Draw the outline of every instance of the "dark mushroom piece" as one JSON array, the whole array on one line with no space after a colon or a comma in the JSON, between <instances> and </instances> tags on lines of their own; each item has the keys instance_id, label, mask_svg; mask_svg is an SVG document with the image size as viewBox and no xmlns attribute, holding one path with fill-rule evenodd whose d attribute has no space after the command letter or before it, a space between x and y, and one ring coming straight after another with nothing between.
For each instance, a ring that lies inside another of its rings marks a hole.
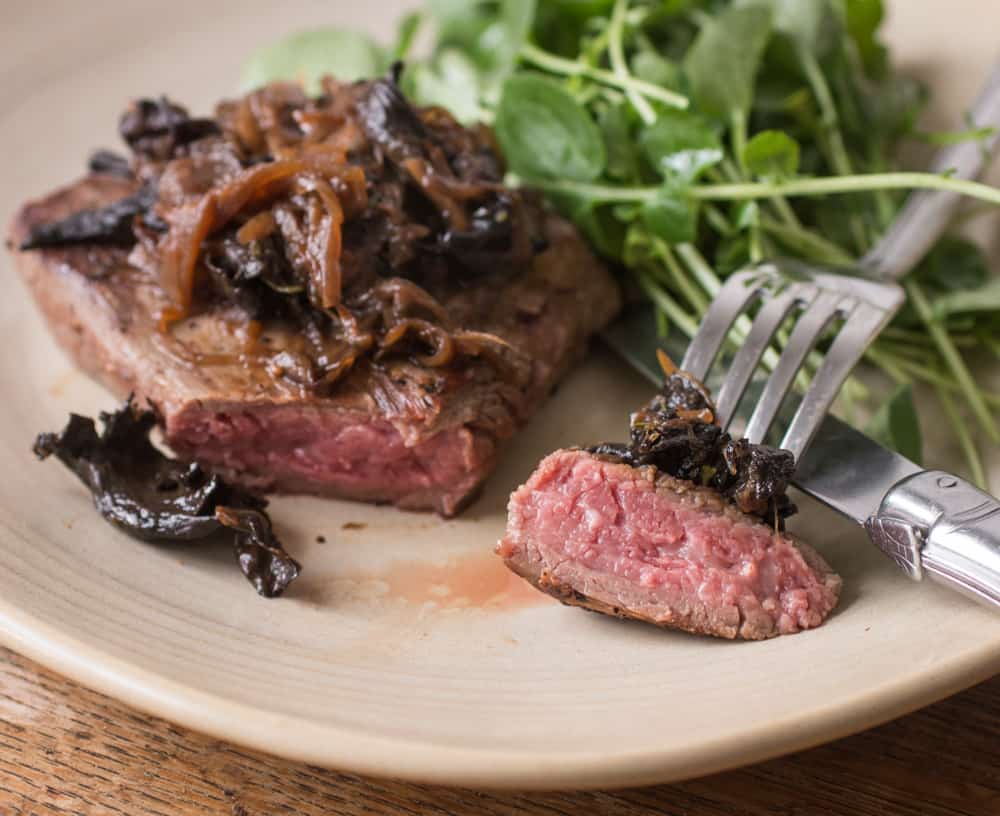
<instances>
[{"instance_id":1,"label":"dark mushroom piece","mask_svg":"<svg viewBox=\"0 0 1000 816\"><path fill-rule=\"evenodd\" d=\"M117 176L124 178L132 178L134 174L129 159L121 154L105 149L99 149L92 154L88 161L88 170L93 173Z\"/></svg>"},{"instance_id":2,"label":"dark mushroom piece","mask_svg":"<svg viewBox=\"0 0 1000 816\"><path fill-rule=\"evenodd\" d=\"M93 419L73 414L63 432L39 434L33 448L40 460L55 454L91 492L96 508L107 521L132 536L149 542L186 542L201 540L226 530L234 530L233 543L240 568L257 591L266 598L279 596L299 574L300 565L286 553L274 534L266 510L266 501L226 482L223 478L202 468L197 464L168 458L152 444L148 436L158 420L152 411L139 409L130 398L120 410L99 415L104 428L98 433Z\"/></svg>"},{"instance_id":3,"label":"dark mushroom piece","mask_svg":"<svg viewBox=\"0 0 1000 816\"><path fill-rule=\"evenodd\" d=\"M204 137L220 133L220 127L214 118L192 118L184 108L170 102L165 96L158 99L141 99L133 103L122 116L119 125L119 133L136 155L153 161L164 161L173 157L178 148Z\"/></svg>"},{"instance_id":4,"label":"dark mushroom piece","mask_svg":"<svg viewBox=\"0 0 1000 816\"><path fill-rule=\"evenodd\" d=\"M589 452L610 457L634 466L652 465L665 474L713 488L732 502L741 511L774 522L778 527L797 510L786 494L795 466L794 456L789 452L743 439L733 440L715 421L715 406L705 386L686 372L678 370L666 356L661 354L660 361L666 378L660 392L631 417L629 444L605 443L588 448Z\"/></svg>"},{"instance_id":5,"label":"dark mushroom piece","mask_svg":"<svg viewBox=\"0 0 1000 816\"><path fill-rule=\"evenodd\" d=\"M399 64L381 79L347 84L328 83L328 92L311 101L295 85L275 84L219 108L215 119L198 119L166 98L137 100L121 117L119 131L132 153L130 160L109 151L97 151L90 163L91 172L136 180L137 191L108 206L82 211L32 230L21 249L39 249L80 245L141 246L128 260L157 280L169 304L159 315L162 330L193 313L233 305L251 321L280 323L299 335L295 346L267 356L269 366L307 393L330 394L360 360L384 363L391 357L436 370L475 357L519 388L530 379L531 367L525 356L489 335L466 330L438 298L441 293L479 284L486 276L518 274L544 246L544 212L532 194L502 187L503 165L487 127L464 128L444 108L414 107L399 88ZM202 354L194 360L201 365L235 361L233 356Z\"/></svg>"},{"instance_id":6,"label":"dark mushroom piece","mask_svg":"<svg viewBox=\"0 0 1000 816\"><path fill-rule=\"evenodd\" d=\"M133 245L136 240L133 224L136 217L150 213L157 199L156 189L150 186L143 186L140 190L105 207L82 210L56 221L43 224L36 228L20 246L21 250L88 244L101 244L127 247Z\"/></svg>"}]
</instances>

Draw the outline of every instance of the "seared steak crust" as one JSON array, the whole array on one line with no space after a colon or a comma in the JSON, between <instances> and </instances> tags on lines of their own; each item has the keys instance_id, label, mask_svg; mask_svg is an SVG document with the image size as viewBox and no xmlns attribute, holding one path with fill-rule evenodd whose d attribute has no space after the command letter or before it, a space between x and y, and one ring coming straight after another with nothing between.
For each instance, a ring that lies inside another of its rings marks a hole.
<instances>
[{"instance_id":1,"label":"seared steak crust","mask_svg":"<svg viewBox=\"0 0 1000 816\"><path fill-rule=\"evenodd\" d=\"M164 421L167 441L179 454L197 459L244 485L268 490L302 492L397 504L408 509L432 509L451 516L471 497L494 466L500 443L528 418L584 348L588 336L612 318L620 303L616 285L569 225L554 215L544 216L548 249L535 257L530 267L461 287L442 302L456 323L469 330L494 333L530 360L530 375L523 381L498 377L494 365L473 358L461 365L434 369L404 358L358 362L328 397L306 392L256 360L244 320L227 305L209 306L163 331L156 318L169 304L153 276L127 264L127 251L111 246L79 246L18 253L17 265L56 338L78 365L122 397L130 392L156 406ZM17 246L37 227L85 208L109 204L135 191L136 182L109 175L92 175L21 208L10 229L10 241ZM255 343L272 353L293 342L292 327L268 323Z\"/></svg>"}]
</instances>

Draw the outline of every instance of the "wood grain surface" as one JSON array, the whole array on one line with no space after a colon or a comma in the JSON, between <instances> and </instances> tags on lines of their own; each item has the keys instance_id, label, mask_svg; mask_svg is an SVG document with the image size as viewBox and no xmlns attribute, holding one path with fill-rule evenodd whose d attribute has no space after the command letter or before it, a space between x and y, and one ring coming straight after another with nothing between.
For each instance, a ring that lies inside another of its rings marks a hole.
<instances>
[{"instance_id":1,"label":"wood grain surface","mask_svg":"<svg viewBox=\"0 0 1000 816\"><path fill-rule=\"evenodd\" d=\"M642 813L686 816L996 816L1000 813L1000 676L955 697L874 730L806 752L743 769L680 784L612 792L531 794L477 792L363 778L290 762L235 747L140 713L54 674L16 654L0 648L0 816L38 816L51 814L145 816L262 816L284 814L353 816L357 814L479 816L637 816Z\"/></svg>"}]
</instances>

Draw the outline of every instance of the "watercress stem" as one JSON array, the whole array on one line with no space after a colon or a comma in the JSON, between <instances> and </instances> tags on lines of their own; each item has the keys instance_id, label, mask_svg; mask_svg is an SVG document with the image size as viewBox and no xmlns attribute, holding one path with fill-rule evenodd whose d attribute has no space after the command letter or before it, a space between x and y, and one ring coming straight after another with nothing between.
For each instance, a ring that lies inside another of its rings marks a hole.
<instances>
[{"instance_id":1,"label":"watercress stem","mask_svg":"<svg viewBox=\"0 0 1000 816\"><path fill-rule=\"evenodd\" d=\"M978 450L969 433L967 425L961 416L949 393L945 389L936 389L937 395L943 406L965 457L973 483L982 489L988 491L989 487L988 480Z\"/></svg>"},{"instance_id":2,"label":"watercress stem","mask_svg":"<svg viewBox=\"0 0 1000 816\"><path fill-rule=\"evenodd\" d=\"M801 223L795 214L785 197L779 195L771 199L771 202L781 219L789 229L793 229L802 230L803 228Z\"/></svg>"},{"instance_id":3,"label":"watercress stem","mask_svg":"<svg viewBox=\"0 0 1000 816\"><path fill-rule=\"evenodd\" d=\"M896 215L897 207L890 192L885 190L874 191L874 198L878 222L879 233L889 227ZM886 163L879 151L871 147L867 172L886 172Z\"/></svg>"},{"instance_id":4,"label":"watercress stem","mask_svg":"<svg viewBox=\"0 0 1000 816\"><path fill-rule=\"evenodd\" d=\"M923 288L913 279L904 282L909 299L926 327L930 336L937 347L945 363L960 386L973 413L992 442L996 443L1000 442L1000 435L995 421L962 357L951 341L946 330L934 317L932 309Z\"/></svg>"},{"instance_id":5,"label":"watercress stem","mask_svg":"<svg viewBox=\"0 0 1000 816\"><path fill-rule=\"evenodd\" d=\"M1000 340L992 336L982 336L982 341L996 358L1000 358Z\"/></svg>"},{"instance_id":6,"label":"watercress stem","mask_svg":"<svg viewBox=\"0 0 1000 816\"><path fill-rule=\"evenodd\" d=\"M608 53L614 75L621 81L626 82L631 79L624 52L624 36L625 16L627 9L627 0L616 0L608 29ZM641 94L633 86L626 86L625 91L628 99L639 115L647 125L653 124L657 118L655 111Z\"/></svg>"},{"instance_id":7,"label":"watercress stem","mask_svg":"<svg viewBox=\"0 0 1000 816\"><path fill-rule=\"evenodd\" d=\"M741 182L745 180L744 176L731 159L726 158L721 162L722 173L713 167L707 175L711 179L717 183L721 183L727 179L732 182ZM787 226L801 228L801 224L783 196L775 196L769 201L777 215Z\"/></svg>"},{"instance_id":8,"label":"watercress stem","mask_svg":"<svg viewBox=\"0 0 1000 816\"><path fill-rule=\"evenodd\" d=\"M809 196L870 191L882 189L930 189L951 191L1000 205L1000 190L985 184L924 172L896 172L890 173L796 179L781 181L716 185L705 185L693 188L689 193L695 198L709 200L739 200L769 198L776 195L795 196Z\"/></svg>"},{"instance_id":9,"label":"watercress stem","mask_svg":"<svg viewBox=\"0 0 1000 816\"><path fill-rule=\"evenodd\" d=\"M717 206L712 204L706 204L703 210L704 215L713 228L721 234L727 236L732 234L733 228L727 218Z\"/></svg>"},{"instance_id":10,"label":"watercress stem","mask_svg":"<svg viewBox=\"0 0 1000 816\"><path fill-rule=\"evenodd\" d=\"M800 45L797 49L799 59L820 111L821 122L824 130L822 143L826 146L830 164L836 174L846 176L853 174L853 167L844 143L839 123L839 114L828 83L814 54ZM853 214L849 218L850 229L856 250L861 254L869 247L863 224L857 216Z\"/></svg>"},{"instance_id":11,"label":"watercress stem","mask_svg":"<svg viewBox=\"0 0 1000 816\"><path fill-rule=\"evenodd\" d=\"M870 346L865 353L865 358L882 370L899 385L905 384L912 381L910 376L904 371L900 361L894 358L888 353L883 351L880 345Z\"/></svg>"},{"instance_id":12,"label":"watercress stem","mask_svg":"<svg viewBox=\"0 0 1000 816\"><path fill-rule=\"evenodd\" d=\"M664 245L662 255L665 264L675 285L691 305L699 317L703 316L708 307L708 299L690 276L686 274L680 265L674 253L669 246Z\"/></svg>"},{"instance_id":13,"label":"watercress stem","mask_svg":"<svg viewBox=\"0 0 1000 816\"><path fill-rule=\"evenodd\" d=\"M815 99L820 112L821 121L827 136L830 154L830 164L838 175L851 175L853 170L839 127L839 115L828 84L820 66L813 53L804 47L797 47L797 55Z\"/></svg>"},{"instance_id":14,"label":"watercress stem","mask_svg":"<svg viewBox=\"0 0 1000 816\"><path fill-rule=\"evenodd\" d=\"M740 178L745 178L747 174L744 159L744 155L747 142L747 120L746 113L741 110L737 109L732 111L730 119L730 129L732 144L732 148L740 173Z\"/></svg>"},{"instance_id":15,"label":"watercress stem","mask_svg":"<svg viewBox=\"0 0 1000 816\"><path fill-rule=\"evenodd\" d=\"M838 399L842 407L844 420L851 425L856 425L856 402L854 398L852 384L845 381L841 388Z\"/></svg>"},{"instance_id":16,"label":"watercress stem","mask_svg":"<svg viewBox=\"0 0 1000 816\"><path fill-rule=\"evenodd\" d=\"M747 116L745 112L739 109L733 109L730 118L730 133L732 145L732 150L736 158L736 164L739 171L735 174L740 182L748 177L744 155L747 142ZM751 263L759 263L765 256L764 240L761 230L761 221L759 211L755 211L752 217L748 232L749 236L749 255ZM783 217L779 209L779 216ZM730 170L730 176L734 175Z\"/></svg>"},{"instance_id":17,"label":"watercress stem","mask_svg":"<svg viewBox=\"0 0 1000 816\"><path fill-rule=\"evenodd\" d=\"M929 336L923 332L891 326L883 330L880 337L885 340L893 340L907 344L911 346L915 345L927 348L933 348L933 342ZM981 339L973 334L951 333L950 337L953 344L959 348L974 348L981 344Z\"/></svg>"},{"instance_id":18,"label":"watercress stem","mask_svg":"<svg viewBox=\"0 0 1000 816\"><path fill-rule=\"evenodd\" d=\"M752 264L757 264L761 262L765 256L765 253L762 244L762 240L761 229L758 223L752 223L749 227L748 231L749 235L749 245L748 249L749 255L749 259Z\"/></svg>"},{"instance_id":19,"label":"watercress stem","mask_svg":"<svg viewBox=\"0 0 1000 816\"><path fill-rule=\"evenodd\" d=\"M521 49L520 57L528 63L551 73L569 77L584 76L597 82L626 91L632 89L649 99L654 99L672 107L686 109L690 103L686 97L659 86L631 76L623 78L610 71L577 61L563 58L545 51L530 43L526 43Z\"/></svg>"},{"instance_id":20,"label":"watercress stem","mask_svg":"<svg viewBox=\"0 0 1000 816\"><path fill-rule=\"evenodd\" d=\"M654 309L655 319L656 317L657 333L659 337L668 337L670 328L669 321L665 313L659 309Z\"/></svg>"},{"instance_id":21,"label":"watercress stem","mask_svg":"<svg viewBox=\"0 0 1000 816\"><path fill-rule=\"evenodd\" d=\"M701 185L690 188L686 193L693 199L718 201L735 200L757 200L782 195L791 197L802 196L816 196L891 189L927 189L951 191L1000 206L1000 189L984 184L926 172L892 172L885 173L797 179L778 181ZM577 195L608 203L621 202L642 202L652 200L661 194L661 187L627 187L585 183L563 180L535 180L531 184L542 191Z\"/></svg>"},{"instance_id":22,"label":"watercress stem","mask_svg":"<svg viewBox=\"0 0 1000 816\"><path fill-rule=\"evenodd\" d=\"M885 339L893 339L908 343L914 343L927 346L933 346L932 342L925 332L893 326L889 326L882 331L881 337Z\"/></svg>"},{"instance_id":23,"label":"watercress stem","mask_svg":"<svg viewBox=\"0 0 1000 816\"><path fill-rule=\"evenodd\" d=\"M869 360L885 370L899 382L909 382L913 378L937 387L943 388L954 393L962 393L962 388L957 383L933 369L908 360L891 361L894 363L898 362L898 370L901 374L902 379L897 379L883 363L889 362L884 357L866 354ZM1000 394L983 390L982 395L985 402L995 408L1000 408ZM912 373L912 378L908 376L906 372Z\"/></svg>"},{"instance_id":24,"label":"watercress stem","mask_svg":"<svg viewBox=\"0 0 1000 816\"><path fill-rule=\"evenodd\" d=\"M817 262L837 266L851 266L856 263L856 259L836 244L828 240L814 231L802 226L791 226L764 216L760 219L762 228L780 241L783 237L788 242L793 242L803 249L807 249Z\"/></svg>"},{"instance_id":25,"label":"watercress stem","mask_svg":"<svg viewBox=\"0 0 1000 816\"><path fill-rule=\"evenodd\" d=\"M904 358L926 363L932 363L938 359L938 351L935 347L906 343L902 343L894 341L889 338L884 338L884 346L889 353L898 358Z\"/></svg>"},{"instance_id":26,"label":"watercress stem","mask_svg":"<svg viewBox=\"0 0 1000 816\"><path fill-rule=\"evenodd\" d=\"M710 296L714 297L721 287L721 281L712 268L693 244L681 243L674 247L677 254L684 262L703 288L707 291Z\"/></svg>"},{"instance_id":27,"label":"watercress stem","mask_svg":"<svg viewBox=\"0 0 1000 816\"><path fill-rule=\"evenodd\" d=\"M637 281L640 287L655 305L660 310L667 315L668 319L690 338L697 332L697 324L687 312L665 291L653 281L647 273L640 272L637 276Z\"/></svg>"}]
</instances>

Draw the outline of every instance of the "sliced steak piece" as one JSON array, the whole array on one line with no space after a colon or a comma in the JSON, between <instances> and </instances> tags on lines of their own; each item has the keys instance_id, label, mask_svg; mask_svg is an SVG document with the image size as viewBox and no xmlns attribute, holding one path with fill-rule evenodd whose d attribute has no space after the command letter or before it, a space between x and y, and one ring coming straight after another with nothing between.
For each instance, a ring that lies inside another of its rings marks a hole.
<instances>
[{"instance_id":1,"label":"sliced steak piece","mask_svg":"<svg viewBox=\"0 0 1000 816\"><path fill-rule=\"evenodd\" d=\"M574 449L557 451L543 460L527 482L510 496L507 532L497 550L511 570L565 603L668 627L727 638L762 639L819 626L837 604L841 580L812 548L741 512L715 491L664 474L651 466L633 467L616 459Z\"/></svg>"},{"instance_id":2,"label":"sliced steak piece","mask_svg":"<svg viewBox=\"0 0 1000 816\"><path fill-rule=\"evenodd\" d=\"M156 276L127 264L127 249L88 245L19 252L17 263L53 333L75 362L122 397L130 392L155 404L164 421L167 441L179 455L197 459L236 482L257 489L311 493L396 504L407 509L432 509L451 516L467 501L494 467L500 443L531 415L567 369L583 353L588 336L612 318L620 303L616 284L567 223L549 214L543 224L548 249L536 256L527 270L512 270L509 276L490 276L459 287L441 302L457 324L470 331L492 332L529 361L526 378L499 378L495 366L473 357L459 365L431 369L407 357L358 361L327 397L304 391L260 361L302 340L280 323L267 323L255 347L269 351L265 358L248 350L247 322L226 305L205 308L162 332L155 317L169 308ZM104 206L136 191L135 181L106 174L89 176L21 209L13 223L9 239L17 247L37 227L89 207Z\"/></svg>"}]
</instances>

